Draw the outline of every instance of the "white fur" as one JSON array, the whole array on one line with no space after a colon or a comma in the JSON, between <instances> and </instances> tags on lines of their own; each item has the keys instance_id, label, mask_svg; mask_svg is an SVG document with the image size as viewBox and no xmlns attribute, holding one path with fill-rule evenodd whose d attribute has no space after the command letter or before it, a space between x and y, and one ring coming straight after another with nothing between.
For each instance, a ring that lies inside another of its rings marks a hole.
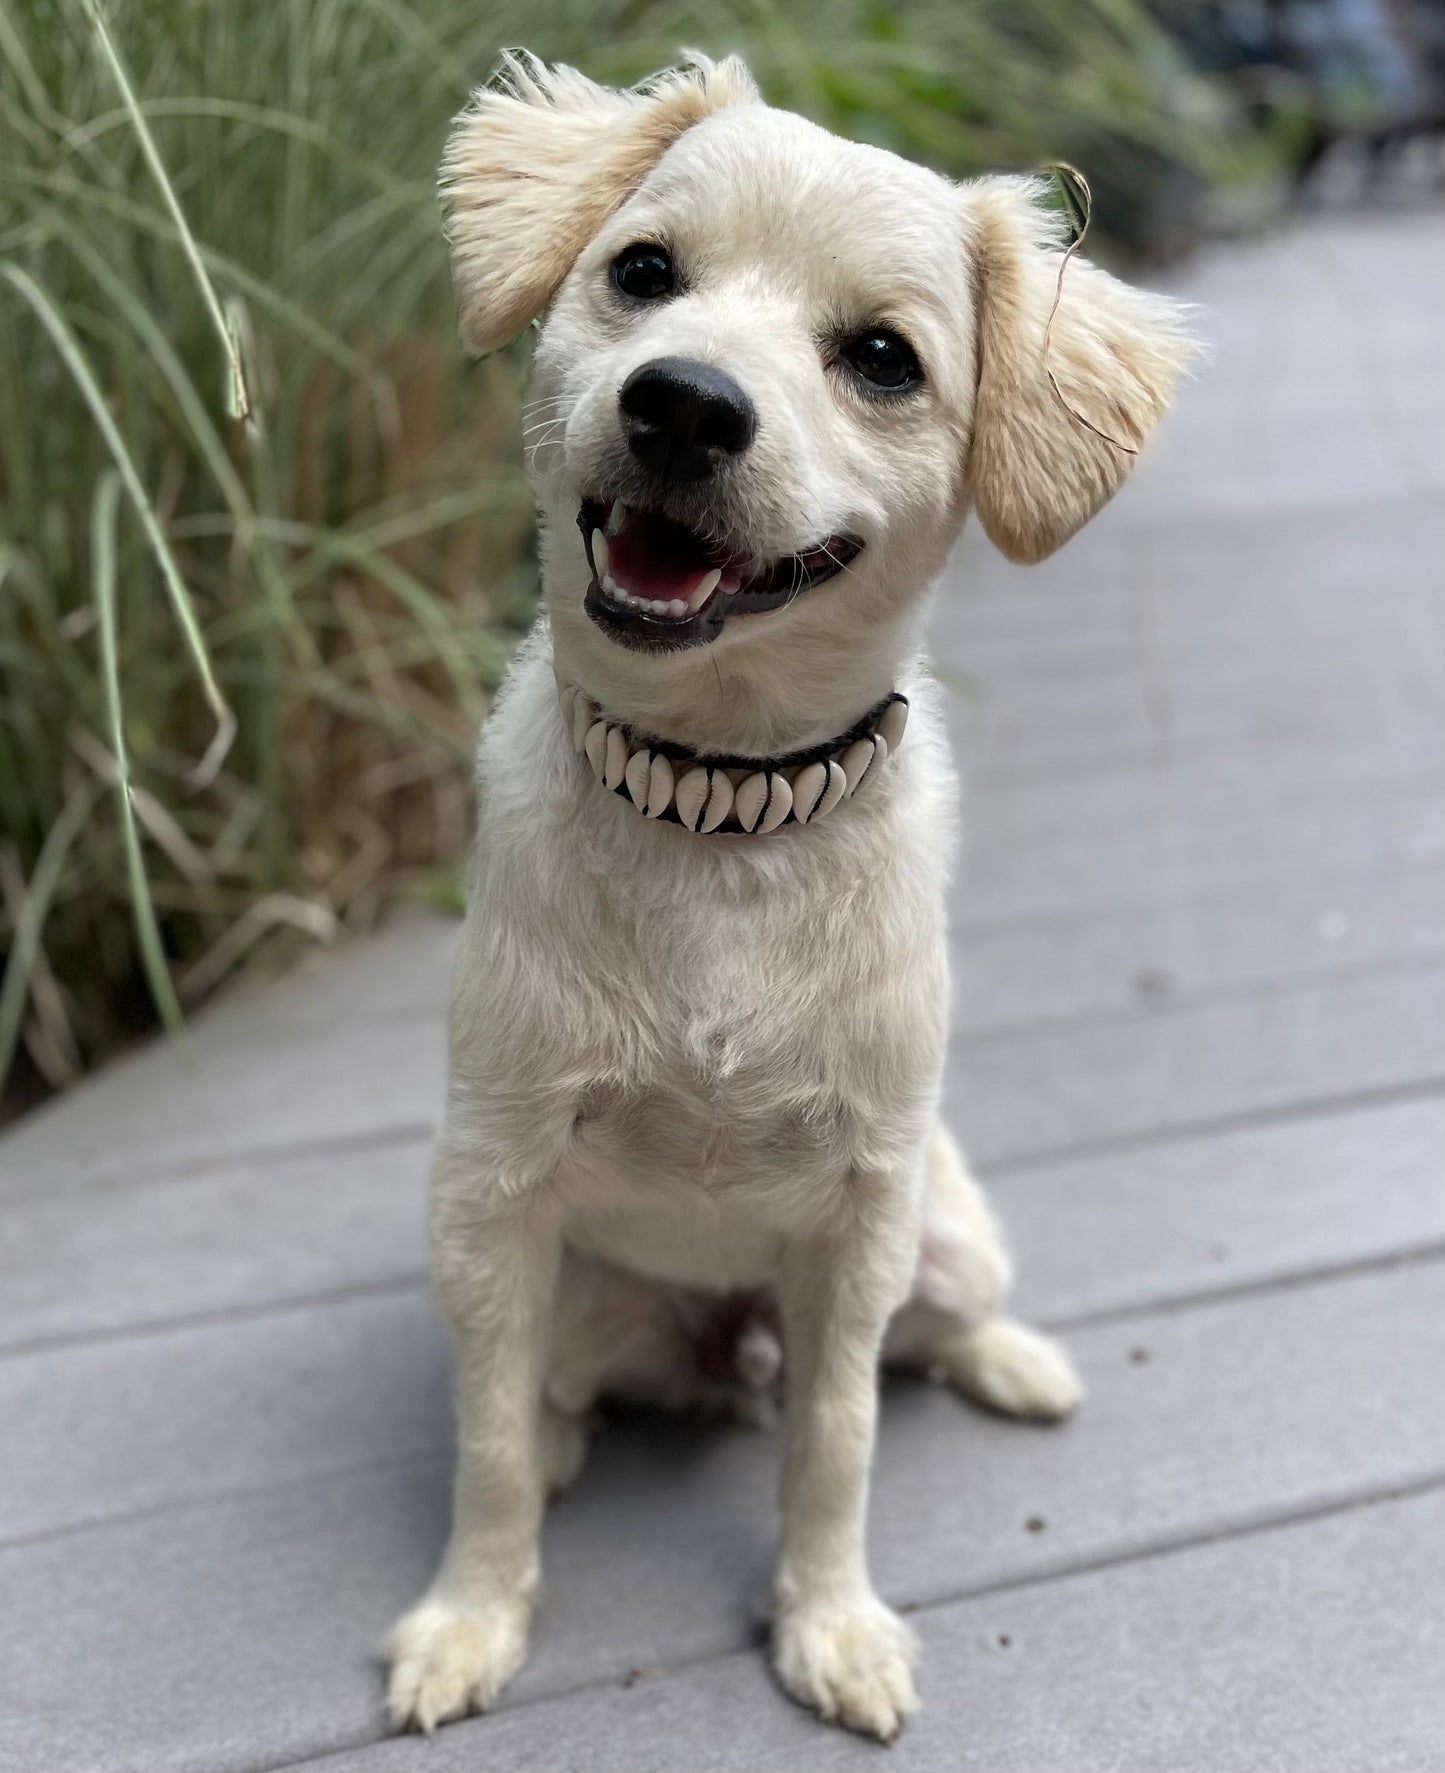
<instances>
[{"instance_id":1,"label":"white fur","mask_svg":"<svg viewBox=\"0 0 1445 1773\"><path fill-rule=\"evenodd\" d=\"M996 1314L1010 1276L997 1229L937 1113L947 1014L944 892L956 790L936 689L920 658L925 599L977 488L998 528L1035 553L1111 491L1125 467L1096 468L1099 441L1043 396L980 452L974 406L1039 395L1038 338L1058 251L1030 218L1035 193L1012 182L965 188L750 101L744 72L700 67L611 106L583 79L525 62L463 117L448 157L453 234L472 337L523 323L513 263L557 262L533 382L549 432L529 458L542 519L545 609L482 736L478 764L481 833L454 985L450 1089L432 1196L433 1274L458 1347L459 1459L452 1540L430 1592L393 1634L392 1716L423 1728L491 1703L526 1651L543 1495L579 1468L585 1417L601 1394L759 1411L773 1389L777 1335L765 1320L742 1325L735 1380L698 1372L695 1333L723 1292L770 1288L780 1308L788 1400L774 1657L781 1683L825 1716L889 1740L913 1706L910 1633L873 1594L864 1559L864 1520L880 1355L916 1365L993 1407L1019 1416L1062 1417L1079 1395L1063 1351ZM615 393L632 367L669 352L725 365L759 404L759 437L717 496L714 514L765 557L847 531L866 543L852 569L775 613L734 618L714 644L663 657L620 649L582 611L588 572L574 523L581 496L627 469ZM763 754L821 743L897 686L912 702L903 748L824 822L763 837L691 835L602 790L572 747L555 705L559 678L635 729L721 752ZM1100 391L1102 420L1146 431L1183 356L1173 315L1089 269L1088 306L1062 327L1071 402ZM925 388L908 402L870 403L831 367L820 339L883 320L905 331L925 364ZM607 287L607 265L624 244L661 234L690 269L686 295L642 312L625 311ZM525 198L531 161L545 168L546 199L529 222ZM1010 505L1009 450L1032 493Z\"/></svg>"}]
</instances>

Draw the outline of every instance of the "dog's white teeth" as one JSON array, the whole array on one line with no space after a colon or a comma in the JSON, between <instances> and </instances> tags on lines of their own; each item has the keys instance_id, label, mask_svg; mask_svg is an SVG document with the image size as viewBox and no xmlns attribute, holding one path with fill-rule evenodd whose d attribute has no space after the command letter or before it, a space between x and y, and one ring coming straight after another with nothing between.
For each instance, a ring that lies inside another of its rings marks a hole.
<instances>
[{"instance_id":1,"label":"dog's white teeth","mask_svg":"<svg viewBox=\"0 0 1445 1773\"><path fill-rule=\"evenodd\" d=\"M689 612L689 604L682 599L675 598L666 603L666 610L669 615L676 618L686 616Z\"/></svg>"},{"instance_id":2,"label":"dog's white teeth","mask_svg":"<svg viewBox=\"0 0 1445 1773\"><path fill-rule=\"evenodd\" d=\"M594 569L599 582L606 581L609 571L609 555L605 537L600 529L593 529L591 536L591 546Z\"/></svg>"},{"instance_id":3,"label":"dog's white teeth","mask_svg":"<svg viewBox=\"0 0 1445 1773\"><path fill-rule=\"evenodd\" d=\"M687 600L688 607L694 611L698 610L711 596L718 586L722 575L721 567L709 571L700 582Z\"/></svg>"},{"instance_id":4,"label":"dog's white teeth","mask_svg":"<svg viewBox=\"0 0 1445 1773\"><path fill-rule=\"evenodd\" d=\"M605 528L605 534L609 537L615 536L623 526L628 514L628 507L620 501L615 501L607 517Z\"/></svg>"}]
</instances>

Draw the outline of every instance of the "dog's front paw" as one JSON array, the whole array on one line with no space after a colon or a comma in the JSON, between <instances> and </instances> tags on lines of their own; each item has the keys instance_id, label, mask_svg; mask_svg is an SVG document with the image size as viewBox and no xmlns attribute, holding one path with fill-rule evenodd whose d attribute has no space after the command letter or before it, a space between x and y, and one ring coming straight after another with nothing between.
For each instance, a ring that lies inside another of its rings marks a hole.
<instances>
[{"instance_id":1,"label":"dog's front paw","mask_svg":"<svg viewBox=\"0 0 1445 1773\"><path fill-rule=\"evenodd\" d=\"M780 1683L795 1699L818 1710L823 1718L887 1743L893 1741L917 1703L911 1672L915 1651L914 1638L905 1624L876 1598L868 1595L857 1601L832 1605L802 1604L782 1609L774 1626L774 1663Z\"/></svg>"},{"instance_id":2,"label":"dog's front paw","mask_svg":"<svg viewBox=\"0 0 1445 1773\"><path fill-rule=\"evenodd\" d=\"M428 1596L398 1622L385 1646L391 1666L387 1706L396 1729L418 1729L429 1734L441 1723L490 1708L507 1681L517 1672L526 1657L530 1610L524 1603L492 1601L470 1607Z\"/></svg>"}]
</instances>

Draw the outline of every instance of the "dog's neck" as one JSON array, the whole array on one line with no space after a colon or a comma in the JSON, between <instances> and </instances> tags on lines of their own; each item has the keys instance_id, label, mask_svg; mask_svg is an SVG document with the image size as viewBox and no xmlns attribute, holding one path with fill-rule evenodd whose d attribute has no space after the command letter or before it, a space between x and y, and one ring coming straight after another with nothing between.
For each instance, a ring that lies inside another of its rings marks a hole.
<instances>
[{"instance_id":1,"label":"dog's neck","mask_svg":"<svg viewBox=\"0 0 1445 1773\"><path fill-rule=\"evenodd\" d=\"M908 609L863 635L841 633L819 620L821 607L813 612L812 632L790 631L785 645L767 646L762 635L741 646L721 642L662 657L629 651L604 635L581 610L581 592L549 595L554 669L559 684L573 684L632 731L662 739L698 754L765 758L810 750L843 734L906 680L921 652L920 610Z\"/></svg>"},{"instance_id":2,"label":"dog's neck","mask_svg":"<svg viewBox=\"0 0 1445 1773\"><path fill-rule=\"evenodd\" d=\"M849 727L819 745L782 755L741 756L694 749L627 725L571 682L558 680L561 720L575 750L585 757L600 787L625 799L644 817L678 824L695 833L765 835L784 826L819 823L866 783L875 782L903 741L909 707L907 696L892 690Z\"/></svg>"}]
</instances>

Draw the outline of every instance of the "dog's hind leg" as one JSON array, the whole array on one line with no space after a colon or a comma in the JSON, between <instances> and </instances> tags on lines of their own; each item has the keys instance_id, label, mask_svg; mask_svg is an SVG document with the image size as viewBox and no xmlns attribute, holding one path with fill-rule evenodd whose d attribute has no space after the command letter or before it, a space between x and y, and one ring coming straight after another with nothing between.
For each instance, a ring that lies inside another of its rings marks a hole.
<instances>
[{"instance_id":1,"label":"dog's hind leg","mask_svg":"<svg viewBox=\"0 0 1445 1773\"><path fill-rule=\"evenodd\" d=\"M947 1129L940 1122L931 1134L926 1153L926 1185L922 1239L912 1295L891 1322L883 1352L884 1362L923 1370L977 1403L1011 1416L1040 1420L1057 1420L1070 1414L1080 1401L1081 1387L1069 1355L1058 1342L1000 1313L1013 1274L1001 1232L984 1196Z\"/></svg>"}]
</instances>

